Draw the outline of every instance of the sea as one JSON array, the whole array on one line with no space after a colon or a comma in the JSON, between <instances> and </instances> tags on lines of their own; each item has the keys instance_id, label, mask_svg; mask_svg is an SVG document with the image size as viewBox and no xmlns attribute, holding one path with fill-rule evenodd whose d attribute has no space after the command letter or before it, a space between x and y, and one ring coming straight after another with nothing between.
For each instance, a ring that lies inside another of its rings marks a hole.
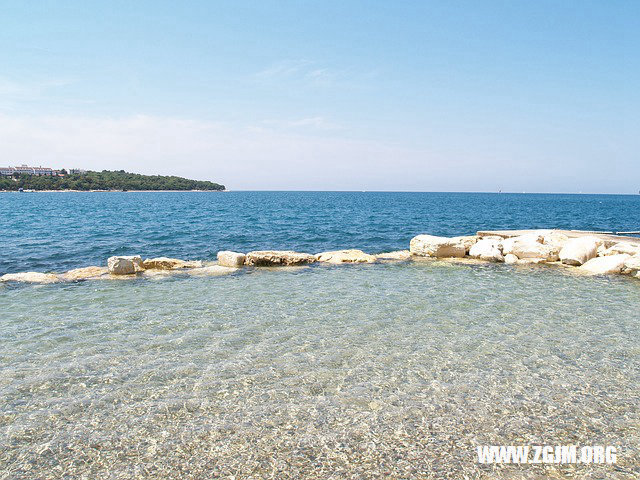
<instances>
[{"instance_id":1,"label":"sea","mask_svg":"<svg viewBox=\"0 0 640 480\"><path fill-rule=\"evenodd\" d=\"M640 478L640 281L622 276L583 276L564 268L426 260L358 265L246 269L221 277L166 276L37 285L0 283L0 479L289 479L445 479ZM195 260L214 260L218 250L288 249L311 253L353 247L372 253L406 249L414 234L463 235L489 229L554 228L606 231L640 231L640 195L589 195L353 192L39 192L0 194L0 274L26 271L61 272L77 267L104 265L110 255L164 256ZM490 445L615 446L617 463L479 464L476 447Z\"/></svg>"},{"instance_id":2,"label":"sea","mask_svg":"<svg viewBox=\"0 0 640 480\"><path fill-rule=\"evenodd\" d=\"M90 265L104 265L108 256L138 254L144 257L164 256L191 259L214 260L218 250L246 251L272 249L289 249L313 253L335 249L356 248L371 253L407 249L411 238L422 233L450 236L471 234L484 229L557 228L605 231L640 231L640 195L568 195L546 194L338 192L63 192L35 193L0 193L0 274L24 271L62 271Z\"/></svg>"}]
</instances>

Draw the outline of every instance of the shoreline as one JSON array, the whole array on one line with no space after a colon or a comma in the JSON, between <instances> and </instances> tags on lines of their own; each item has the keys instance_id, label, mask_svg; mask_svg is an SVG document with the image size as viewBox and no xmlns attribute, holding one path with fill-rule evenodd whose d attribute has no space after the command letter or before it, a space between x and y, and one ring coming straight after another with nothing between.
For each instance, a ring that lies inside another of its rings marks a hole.
<instances>
[{"instance_id":1,"label":"shoreline","mask_svg":"<svg viewBox=\"0 0 640 480\"><path fill-rule=\"evenodd\" d=\"M574 230L546 229L542 230L480 230L475 235L452 237L442 237L425 234L418 235L411 239L408 250L400 250L372 255L357 249L337 250L314 254L284 250L269 250L248 252L218 251L216 261L193 261L162 257L143 259L141 255L109 257L105 266L93 266L83 267L60 273L26 272L10 273L0 276L0 282L53 283L110 278L134 278L140 274L151 276L178 274L217 276L233 273L243 268L274 268L307 266L313 264L343 265L417 261L430 259L477 263L502 263L514 265L544 265L565 267L575 272L593 275L623 275L640 279L640 237L621 236L605 232L594 232Z\"/></svg>"},{"instance_id":2,"label":"shoreline","mask_svg":"<svg viewBox=\"0 0 640 480\"><path fill-rule=\"evenodd\" d=\"M0 193L138 193L142 192L147 193L154 193L191 192L217 192L215 193L229 192L229 190L121 190L117 189L113 190L80 190L66 189L64 190L26 190L22 192L13 190L0 190Z\"/></svg>"},{"instance_id":3,"label":"shoreline","mask_svg":"<svg viewBox=\"0 0 640 480\"><path fill-rule=\"evenodd\" d=\"M270 189L263 190L247 189L201 190L121 190L75 190L71 189L57 190L38 190L30 189L22 193L53 192L118 192L122 193L133 192L235 192L287 193L355 193L412 194L465 194L519 196L526 195L555 196L560 195L583 196L611 196L640 197L640 193L636 193L576 192L508 192L482 191L431 191L409 190L398 191L390 190L292 190ZM21 193L16 190L0 190L0 193Z\"/></svg>"}]
</instances>

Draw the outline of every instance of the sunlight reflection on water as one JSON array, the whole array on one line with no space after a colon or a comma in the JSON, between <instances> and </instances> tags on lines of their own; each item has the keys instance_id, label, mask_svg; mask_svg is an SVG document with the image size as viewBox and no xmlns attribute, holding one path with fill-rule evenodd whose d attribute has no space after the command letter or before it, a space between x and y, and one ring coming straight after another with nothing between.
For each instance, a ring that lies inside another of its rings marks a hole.
<instances>
[{"instance_id":1,"label":"sunlight reflection on water","mask_svg":"<svg viewBox=\"0 0 640 480\"><path fill-rule=\"evenodd\" d=\"M3 312L0 318L0 464L4 478L133 478L212 478L216 476L243 478L456 478L460 477L529 478L533 475L632 478L640 473L638 391L640 384L640 282L620 277L608 278L573 276L556 269L424 262L420 263L332 267L318 266L294 270L247 270L229 277L90 282L44 286L8 287L0 290ZM538 444L619 445L618 466L520 466L488 467L475 464L475 445Z\"/></svg>"}]
</instances>

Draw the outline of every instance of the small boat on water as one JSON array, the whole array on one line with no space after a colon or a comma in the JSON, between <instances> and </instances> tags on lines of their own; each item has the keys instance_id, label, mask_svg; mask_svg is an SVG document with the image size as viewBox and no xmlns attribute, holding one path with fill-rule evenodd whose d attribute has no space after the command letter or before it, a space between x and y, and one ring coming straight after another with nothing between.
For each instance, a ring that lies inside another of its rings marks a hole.
<instances>
[{"instance_id":1,"label":"small boat on water","mask_svg":"<svg viewBox=\"0 0 640 480\"><path fill-rule=\"evenodd\" d=\"M18 191L19 193L23 193L24 191L24 189L23 188L19 188Z\"/></svg>"}]
</instances>

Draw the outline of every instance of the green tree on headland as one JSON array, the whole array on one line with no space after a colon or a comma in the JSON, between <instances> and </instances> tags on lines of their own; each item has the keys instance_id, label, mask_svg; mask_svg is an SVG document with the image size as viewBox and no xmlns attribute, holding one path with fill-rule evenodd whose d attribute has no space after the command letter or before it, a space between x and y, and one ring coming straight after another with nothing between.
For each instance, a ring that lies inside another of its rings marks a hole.
<instances>
[{"instance_id":1,"label":"green tree on headland","mask_svg":"<svg viewBox=\"0 0 640 480\"><path fill-rule=\"evenodd\" d=\"M16 191L21 188L35 190L79 190L83 191L94 190L175 190L179 191L196 190L220 191L225 189L224 185L206 181L198 181L175 176L144 175L130 173L123 171L109 171L105 170L101 172L89 171L81 173L55 177L43 176L35 176L24 174L15 175L14 178L0 178L0 190Z\"/></svg>"}]
</instances>

